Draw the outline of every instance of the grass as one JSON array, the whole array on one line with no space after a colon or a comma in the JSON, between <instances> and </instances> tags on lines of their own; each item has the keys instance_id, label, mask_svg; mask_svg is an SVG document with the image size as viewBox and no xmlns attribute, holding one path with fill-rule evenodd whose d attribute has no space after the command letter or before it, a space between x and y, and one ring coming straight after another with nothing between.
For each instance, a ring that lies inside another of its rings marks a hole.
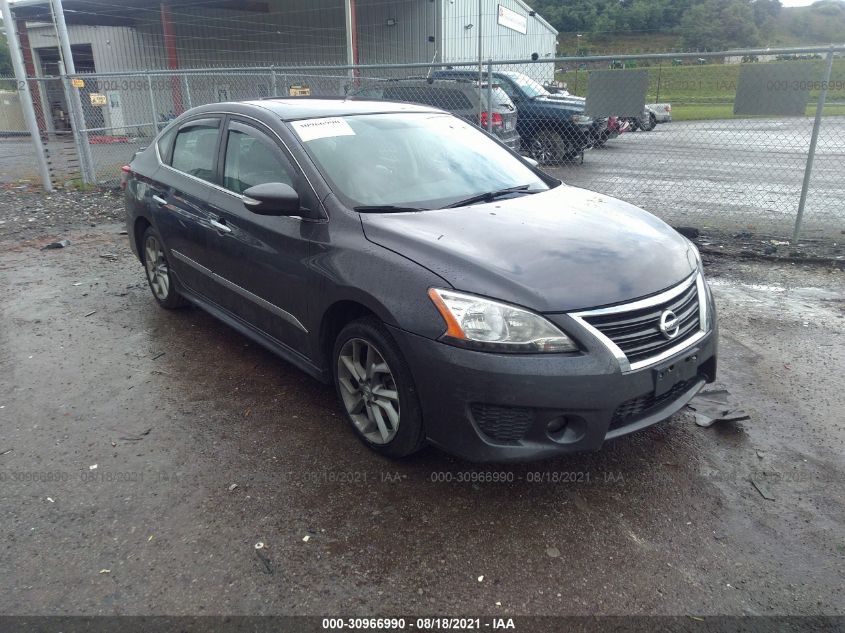
<instances>
[{"instance_id":1,"label":"grass","mask_svg":"<svg viewBox=\"0 0 845 633\"><path fill-rule=\"evenodd\" d=\"M673 121L709 120L728 119L741 119L756 118L743 115L733 115L733 103L713 104L696 104L672 103L672 110ZM824 111L824 116L845 116L845 103L837 103L833 104L826 104ZM806 108L806 116L814 118L817 104L813 103Z\"/></svg>"},{"instance_id":2,"label":"grass","mask_svg":"<svg viewBox=\"0 0 845 633\"><path fill-rule=\"evenodd\" d=\"M84 192L91 191L98 189L98 186L95 184L85 183L81 178L75 178L65 183L66 188L76 191Z\"/></svg>"},{"instance_id":3,"label":"grass","mask_svg":"<svg viewBox=\"0 0 845 633\"><path fill-rule=\"evenodd\" d=\"M665 66L651 66L644 69L648 72L649 81L646 102L671 102L674 120L691 120L733 118L733 103L742 65L738 64L707 64L703 65ZM835 59L827 99L830 104L825 109L825 115L841 115L845 113L845 59ZM620 72L607 69L587 70L569 70L557 73L557 79L566 82L571 93L586 97L588 72ZM796 64L795 80L805 82L818 82L822 75L825 60L806 60L793 62L765 62L769 64ZM809 116L815 115L815 106L818 99L818 89L810 90L807 112Z\"/></svg>"}]
</instances>

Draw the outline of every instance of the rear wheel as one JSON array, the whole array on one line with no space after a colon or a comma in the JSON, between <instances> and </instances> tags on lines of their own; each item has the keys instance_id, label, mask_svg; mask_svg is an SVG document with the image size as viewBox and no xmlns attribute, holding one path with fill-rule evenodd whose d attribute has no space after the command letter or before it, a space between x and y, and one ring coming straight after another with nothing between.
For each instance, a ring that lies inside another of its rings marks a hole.
<instances>
[{"instance_id":1,"label":"rear wheel","mask_svg":"<svg viewBox=\"0 0 845 633\"><path fill-rule=\"evenodd\" d=\"M411 373L398 347L384 326L373 318L367 317L353 322L346 326L337 337L333 352L335 386L348 420L360 439L371 449L391 457L404 457L418 451L424 444L422 414Z\"/></svg>"},{"instance_id":2,"label":"rear wheel","mask_svg":"<svg viewBox=\"0 0 845 633\"><path fill-rule=\"evenodd\" d=\"M649 113L648 117L643 119L640 124L642 130L647 132L653 130L656 125L656 118L653 113Z\"/></svg>"},{"instance_id":3,"label":"rear wheel","mask_svg":"<svg viewBox=\"0 0 845 633\"><path fill-rule=\"evenodd\" d=\"M151 226L146 229L142 239L142 256L148 284L155 299L161 306L167 309L174 309L186 306L187 302L179 293L175 286L169 265L160 236L154 228Z\"/></svg>"}]
</instances>

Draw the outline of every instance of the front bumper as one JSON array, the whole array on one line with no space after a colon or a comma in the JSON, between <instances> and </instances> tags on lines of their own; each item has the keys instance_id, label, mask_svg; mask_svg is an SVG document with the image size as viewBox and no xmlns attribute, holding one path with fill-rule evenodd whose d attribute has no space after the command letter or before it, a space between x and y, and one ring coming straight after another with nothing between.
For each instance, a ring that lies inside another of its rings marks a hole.
<instances>
[{"instance_id":1,"label":"front bumper","mask_svg":"<svg viewBox=\"0 0 845 633\"><path fill-rule=\"evenodd\" d=\"M485 353L459 348L396 329L391 330L411 367L423 412L427 440L448 452L472 461L487 462L529 461L575 452L599 450L605 441L639 430L668 418L682 408L706 383L715 380L718 331L713 317L713 330L695 344L660 363L693 363L692 372L660 396L655 396L655 371L653 366L630 372L622 372L617 360L605 346L573 321L566 328L588 348L581 355L518 355Z\"/></svg>"}]
</instances>

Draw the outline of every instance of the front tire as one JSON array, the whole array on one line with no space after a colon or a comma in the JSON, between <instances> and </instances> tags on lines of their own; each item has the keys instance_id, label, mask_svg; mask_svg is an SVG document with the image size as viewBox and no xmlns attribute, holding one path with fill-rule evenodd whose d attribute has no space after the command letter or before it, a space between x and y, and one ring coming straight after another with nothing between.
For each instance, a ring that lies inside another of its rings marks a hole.
<instances>
[{"instance_id":1,"label":"front tire","mask_svg":"<svg viewBox=\"0 0 845 633\"><path fill-rule=\"evenodd\" d=\"M538 161L540 165L557 164L574 159L581 149L577 147L561 134L557 132L543 130L536 133L531 139L529 143L529 148L531 157Z\"/></svg>"},{"instance_id":2,"label":"front tire","mask_svg":"<svg viewBox=\"0 0 845 633\"><path fill-rule=\"evenodd\" d=\"M159 305L167 309L178 309L186 306L187 302L178 291L175 284L169 263L166 256L161 238L153 227L149 225L142 238L142 262L144 266L149 287L155 299Z\"/></svg>"},{"instance_id":3,"label":"front tire","mask_svg":"<svg viewBox=\"0 0 845 633\"><path fill-rule=\"evenodd\" d=\"M384 326L374 318L366 317L349 323L337 336L332 355L335 387L348 420L358 437L371 449L387 456L396 458L405 457L419 450L425 443L422 414L411 372L397 345Z\"/></svg>"}]
</instances>

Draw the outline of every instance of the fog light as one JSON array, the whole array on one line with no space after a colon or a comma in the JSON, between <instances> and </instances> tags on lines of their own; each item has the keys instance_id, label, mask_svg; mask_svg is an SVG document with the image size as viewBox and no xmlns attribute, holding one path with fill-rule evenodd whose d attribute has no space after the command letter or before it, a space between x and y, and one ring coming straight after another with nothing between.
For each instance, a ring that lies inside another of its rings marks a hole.
<instances>
[{"instance_id":1,"label":"fog light","mask_svg":"<svg viewBox=\"0 0 845 633\"><path fill-rule=\"evenodd\" d=\"M560 415L550 420L546 425L548 437L555 442L562 444L574 444L585 438L587 423L580 415L569 415Z\"/></svg>"},{"instance_id":2,"label":"fog light","mask_svg":"<svg viewBox=\"0 0 845 633\"><path fill-rule=\"evenodd\" d=\"M552 436L558 434L566 427L567 421L566 416L560 416L553 419L547 423L547 431L551 437Z\"/></svg>"}]
</instances>

